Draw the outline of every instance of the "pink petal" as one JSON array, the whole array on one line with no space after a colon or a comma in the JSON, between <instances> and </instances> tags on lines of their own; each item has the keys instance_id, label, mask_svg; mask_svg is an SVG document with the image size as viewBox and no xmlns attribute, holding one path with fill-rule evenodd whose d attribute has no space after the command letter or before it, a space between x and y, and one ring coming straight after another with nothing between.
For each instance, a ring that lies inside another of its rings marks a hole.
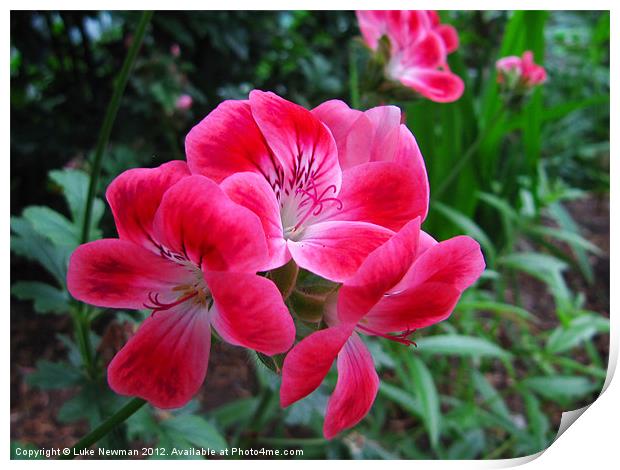
<instances>
[{"instance_id":1,"label":"pink petal","mask_svg":"<svg viewBox=\"0 0 620 470\"><path fill-rule=\"evenodd\" d=\"M400 134L401 112L399 108L395 106L379 106L367 110L364 114L370 121L373 129L370 150L370 157L369 161L393 161L396 156Z\"/></svg>"},{"instance_id":2,"label":"pink petal","mask_svg":"<svg viewBox=\"0 0 620 470\"><path fill-rule=\"evenodd\" d=\"M372 356L357 334L353 334L349 339L339 354L337 362L338 378L336 388L329 400L324 425L323 432L326 439L331 439L344 430L353 427L367 415L376 397L379 386L379 380L373 363Z\"/></svg>"},{"instance_id":3,"label":"pink petal","mask_svg":"<svg viewBox=\"0 0 620 470\"><path fill-rule=\"evenodd\" d=\"M412 88L429 99L436 102L453 102L460 98L464 90L464 84L460 77L450 72L430 69L416 69L416 70L401 77L400 80L404 85Z\"/></svg>"},{"instance_id":4,"label":"pink petal","mask_svg":"<svg viewBox=\"0 0 620 470\"><path fill-rule=\"evenodd\" d=\"M212 316L212 324L223 339L232 344L256 350L268 355L286 352L293 344L295 337L295 327L291 316L288 311L277 288L273 282L265 278L253 274L220 272L205 272L205 279L214 299L214 307L210 312Z\"/></svg>"},{"instance_id":5,"label":"pink petal","mask_svg":"<svg viewBox=\"0 0 620 470\"><path fill-rule=\"evenodd\" d=\"M386 12L377 10L374 11L370 10L358 10L356 13L360 30L365 43L373 50L377 48L379 39L385 34L386 28Z\"/></svg>"},{"instance_id":6,"label":"pink petal","mask_svg":"<svg viewBox=\"0 0 620 470\"><path fill-rule=\"evenodd\" d=\"M156 249L152 241L153 230L152 225L154 216L164 193L173 185L181 179L190 175L186 162L180 161L172 161L153 169L139 168L127 170L114 179L106 191L106 197L111 207L119 237L150 249Z\"/></svg>"},{"instance_id":7,"label":"pink petal","mask_svg":"<svg viewBox=\"0 0 620 470\"><path fill-rule=\"evenodd\" d=\"M257 272L268 262L268 250L260 219L248 209L233 202L214 182L203 176L194 175L179 182L166 193L155 216L154 228L157 238L165 248L183 256L198 266L215 271L233 270L244 272Z\"/></svg>"},{"instance_id":8,"label":"pink petal","mask_svg":"<svg viewBox=\"0 0 620 470\"><path fill-rule=\"evenodd\" d=\"M221 189L236 203L248 208L259 217L266 237L269 251L269 263L260 270L268 270L282 266L290 260L290 255L286 246L286 242L283 236L283 229L280 214L280 207L273 190L264 178L254 173L245 172L234 174L225 179L220 185Z\"/></svg>"},{"instance_id":9,"label":"pink petal","mask_svg":"<svg viewBox=\"0 0 620 470\"><path fill-rule=\"evenodd\" d=\"M369 162L375 132L373 124L365 113L350 108L343 102L339 100L330 100L313 109L312 114L322 121L331 131L335 140L338 152L338 157L341 168L346 169L358 164Z\"/></svg>"},{"instance_id":10,"label":"pink petal","mask_svg":"<svg viewBox=\"0 0 620 470\"><path fill-rule=\"evenodd\" d=\"M434 10L426 10L427 15L429 19L430 23L431 26L436 27L440 22L440 18L438 12Z\"/></svg>"},{"instance_id":11,"label":"pink petal","mask_svg":"<svg viewBox=\"0 0 620 470\"><path fill-rule=\"evenodd\" d=\"M431 26L429 18L425 11L420 10L406 11L389 11L387 15L387 33L390 39L392 46L392 52L411 50L424 36L429 31Z\"/></svg>"},{"instance_id":12,"label":"pink petal","mask_svg":"<svg viewBox=\"0 0 620 470\"><path fill-rule=\"evenodd\" d=\"M452 25L442 24L435 27L434 31L440 36L444 43L446 50L448 54L453 52L457 50L459 46L459 39L458 34L456 30Z\"/></svg>"},{"instance_id":13,"label":"pink petal","mask_svg":"<svg viewBox=\"0 0 620 470\"><path fill-rule=\"evenodd\" d=\"M250 102L253 116L265 138L283 168L283 191L285 195L299 186L301 181L307 180L309 174L320 194L330 186L334 186L337 194L341 183L341 174L335 142L328 128L307 110L270 92L255 90L250 93Z\"/></svg>"},{"instance_id":14,"label":"pink petal","mask_svg":"<svg viewBox=\"0 0 620 470\"><path fill-rule=\"evenodd\" d=\"M265 140L252 116L249 101L237 101L230 100L222 103L190 131L186 138L185 144L188 163L192 173L201 174L210 178L219 183L224 179L234 173L246 171L256 172L273 182L277 177L277 171L278 163L266 144Z\"/></svg>"},{"instance_id":15,"label":"pink petal","mask_svg":"<svg viewBox=\"0 0 620 470\"><path fill-rule=\"evenodd\" d=\"M329 371L340 350L352 333L353 325L340 325L315 332L305 338L294 347L287 355L284 361L282 372L282 382L280 390L280 403L282 407L286 407L308 395L318 388Z\"/></svg>"},{"instance_id":16,"label":"pink petal","mask_svg":"<svg viewBox=\"0 0 620 470\"><path fill-rule=\"evenodd\" d=\"M144 321L137 332L113 359L108 368L108 383L117 394L140 397L160 408L176 408L184 406L197 392L202 384L206 375L210 345L210 330L206 310L202 309L192 302L187 302L171 310L157 312Z\"/></svg>"},{"instance_id":17,"label":"pink petal","mask_svg":"<svg viewBox=\"0 0 620 470\"><path fill-rule=\"evenodd\" d=\"M101 307L142 309L147 302L149 293L160 293L167 300L173 293L172 288L186 283L191 274L187 269L140 246L128 241L116 239L102 239L79 246L73 253L69 262L67 278L68 289L72 296L81 301Z\"/></svg>"},{"instance_id":18,"label":"pink petal","mask_svg":"<svg viewBox=\"0 0 620 470\"><path fill-rule=\"evenodd\" d=\"M363 319L361 326L367 328L362 331L367 333L368 329L382 334L407 331L426 327L439 322L449 317L462 292L451 285L439 282L426 282L396 293L387 295L376 304Z\"/></svg>"},{"instance_id":19,"label":"pink petal","mask_svg":"<svg viewBox=\"0 0 620 470\"><path fill-rule=\"evenodd\" d=\"M415 260L420 231L420 219L417 218L406 225L395 235L368 255L355 274L347 280L338 292L338 317L343 322L356 323L389 291L403 278Z\"/></svg>"},{"instance_id":20,"label":"pink petal","mask_svg":"<svg viewBox=\"0 0 620 470\"><path fill-rule=\"evenodd\" d=\"M477 280L485 268L485 262L478 243L468 236L458 236L434 245L421 254L395 290L403 289L409 286L420 284L424 282L439 282L452 285L459 291L465 290Z\"/></svg>"},{"instance_id":21,"label":"pink petal","mask_svg":"<svg viewBox=\"0 0 620 470\"><path fill-rule=\"evenodd\" d=\"M398 230L411 220L417 217L425 217L428 209L428 184L424 167L414 166L407 167L391 162L371 162L362 165L358 165L345 171L343 175L343 186L338 198L342 203L342 210L335 206L331 206L322 213L317 220L359 221L372 223L394 230Z\"/></svg>"},{"instance_id":22,"label":"pink petal","mask_svg":"<svg viewBox=\"0 0 620 470\"><path fill-rule=\"evenodd\" d=\"M287 244L293 258L299 266L327 279L337 282L341 282L354 274L368 254L389 239L394 233L388 229L364 222L341 222L329 221L315 224L307 227L299 241L288 240Z\"/></svg>"},{"instance_id":23,"label":"pink petal","mask_svg":"<svg viewBox=\"0 0 620 470\"><path fill-rule=\"evenodd\" d=\"M383 333L401 331L429 326L448 317L452 311L462 292L476 281L485 268L484 259L477 242L467 236L460 236L428 247L417 259L398 284L372 308L364 318L367 327Z\"/></svg>"},{"instance_id":24,"label":"pink petal","mask_svg":"<svg viewBox=\"0 0 620 470\"><path fill-rule=\"evenodd\" d=\"M446 48L441 37L434 32L429 31L421 37L419 41L405 51L402 60L404 67L413 67L421 69L433 69L446 63Z\"/></svg>"}]
</instances>

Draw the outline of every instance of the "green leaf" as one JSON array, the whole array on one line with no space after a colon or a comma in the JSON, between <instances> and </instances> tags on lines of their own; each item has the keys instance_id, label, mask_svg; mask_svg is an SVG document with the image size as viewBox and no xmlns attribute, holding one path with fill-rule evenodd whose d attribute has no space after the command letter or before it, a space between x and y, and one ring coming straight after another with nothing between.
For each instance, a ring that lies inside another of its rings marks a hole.
<instances>
[{"instance_id":1,"label":"green leaf","mask_svg":"<svg viewBox=\"0 0 620 470\"><path fill-rule=\"evenodd\" d=\"M521 394L524 400L525 410L528 420L528 426L529 434L533 439L533 444L530 450L532 454L544 449L549 445L550 441L548 434L550 425L547 416L542 412L539 400L532 394L524 390Z\"/></svg>"},{"instance_id":2,"label":"green leaf","mask_svg":"<svg viewBox=\"0 0 620 470\"><path fill-rule=\"evenodd\" d=\"M562 229L579 235L579 227L570 214L561 203L557 202L546 207L549 214L558 224ZM594 274L592 266L584 248L578 245L570 245L574 253L580 270L587 281L591 284L594 282Z\"/></svg>"},{"instance_id":3,"label":"green leaf","mask_svg":"<svg viewBox=\"0 0 620 470\"><path fill-rule=\"evenodd\" d=\"M409 394L398 387L385 382L380 382L379 394L398 404L405 410L419 417L423 417L423 408L420 402Z\"/></svg>"},{"instance_id":4,"label":"green leaf","mask_svg":"<svg viewBox=\"0 0 620 470\"><path fill-rule=\"evenodd\" d=\"M13 233L11 237L11 250L15 253L40 264L58 281L59 285L64 287L66 282L66 274L68 262L72 249L67 246L59 246L55 245L48 239L39 235L28 221L23 218L15 217L11 217L11 230Z\"/></svg>"},{"instance_id":5,"label":"green leaf","mask_svg":"<svg viewBox=\"0 0 620 470\"><path fill-rule=\"evenodd\" d=\"M192 444L207 449L213 449L219 451L227 448L227 443L225 439L214 426L208 421L198 416L192 415L180 415L161 422L163 427L186 440Z\"/></svg>"},{"instance_id":6,"label":"green leaf","mask_svg":"<svg viewBox=\"0 0 620 470\"><path fill-rule=\"evenodd\" d=\"M37 387L44 390L69 388L80 384L84 378L80 371L68 363L64 362L52 362L45 360L39 360L36 364L36 370L27 376L26 381L29 385Z\"/></svg>"},{"instance_id":7,"label":"green leaf","mask_svg":"<svg viewBox=\"0 0 620 470\"><path fill-rule=\"evenodd\" d=\"M597 317L588 315L584 315L573 319L568 327L560 326L553 330L547 341L546 348L547 352L554 354L565 352L582 343L590 339L597 334L609 331L609 320L603 317Z\"/></svg>"},{"instance_id":8,"label":"green leaf","mask_svg":"<svg viewBox=\"0 0 620 470\"><path fill-rule=\"evenodd\" d=\"M506 303L483 300L474 300L470 301L462 301L457 304L457 309L486 311L501 314L518 321L533 322L538 322L538 319L526 310L520 307Z\"/></svg>"},{"instance_id":9,"label":"green leaf","mask_svg":"<svg viewBox=\"0 0 620 470\"><path fill-rule=\"evenodd\" d=\"M451 460L470 460L474 459L480 455L484 449L485 445L485 436L482 429L472 429L463 435L449 447L447 454L447 458Z\"/></svg>"},{"instance_id":10,"label":"green leaf","mask_svg":"<svg viewBox=\"0 0 620 470\"><path fill-rule=\"evenodd\" d=\"M412 382L415 393L421 405L423 418L426 427L433 447L437 446L439 442L441 423L440 405L438 393L432 376L429 370L423 362L415 356L411 356L411 360L407 362L412 376Z\"/></svg>"},{"instance_id":11,"label":"green leaf","mask_svg":"<svg viewBox=\"0 0 620 470\"><path fill-rule=\"evenodd\" d=\"M587 396L597 388L596 385L584 377L578 376L537 376L525 379L522 384L532 391L547 399L558 402L562 404L567 400L581 398Z\"/></svg>"},{"instance_id":12,"label":"green leaf","mask_svg":"<svg viewBox=\"0 0 620 470\"><path fill-rule=\"evenodd\" d=\"M484 401L483 406L487 407L498 416L511 422L512 418L510 411L507 406L502 397L498 392L479 371L475 370L472 373L472 379L476 389Z\"/></svg>"},{"instance_id":13,"label":"green leaf","mask_svg":"<svg viewBox=\"0 0 620 470\"><path fill-rule=\"evenodd\" d=\"M30 222L35 231L40 235L49 238L55 245L66 245L75 248L79 243L79 229L61 214L45 206L30 206L23 210L23 217Z\"/></svg>"},{"instance_id":14,"label":"green leaf","mask_svg":"<svg viewBox=\"0 0 620 470\"><path fill-rule=\"evenodd\" d=\"M577 233L566 230L542 226L534 226L532 227L527 227L526 231L531 234L541 236L548 236L567 243L574 247L576 246L598 255L602 254L602 251L595 245L587 240Z\"/></svg>"},{"instance_id":15,"label":"green leaf","mask_svg":"<svg viewBox=\"0 0 620 470\"><path fill-rule=\"evenodd\" d=\"M510 358L511 354L494 343L482 338L469 336L450 334L445 335L437 335L417 340L418 351L422 354L443 354L450 355L479 357L484 356L502 358Z\"/></svg>"},{"instance_id":16,"label":"green leaf","mask_svg":"<svg viewBox=\"0 0 620 470\"><path fill-rule=\"evenodd\" d=\"M88 192L89 180L89 176L85 171L74 169L65 169L61 170L54 170L49 173L49 177L62 188L63 192L71 213L71 217L76 227L82 227L85 207ZM100 238L101 234L97 228L105 209L104 203L96 197L93 202L91 225L91 240Z\"/></svg>"},{"instance_id":17,"label":"green leaf","mask_svg":"<svg viewBox=\"0 0 620 470\"><path fill-rule=\"evenodd\" d=\"M236 400L210 411L210 414L222 429L227 429L235 425L242 427L250 418L256 407L258 402L257 397L250 397L252 398L247 398Z\"/></svg>"},{"instance_id":18,"label":"green leaf","mask_svg":"<svg viewBox=\"0 0 620 470\"><path fill-rule=\"evenodd\" d=\"M51 313L64 314L68 312L69 308L69 297L66 291L57 288L45 283L33 281L18 281L11 288L11 294L21 300L30 300L34 301L34 308L39 313Z\"/></svg>"}]
</instances>

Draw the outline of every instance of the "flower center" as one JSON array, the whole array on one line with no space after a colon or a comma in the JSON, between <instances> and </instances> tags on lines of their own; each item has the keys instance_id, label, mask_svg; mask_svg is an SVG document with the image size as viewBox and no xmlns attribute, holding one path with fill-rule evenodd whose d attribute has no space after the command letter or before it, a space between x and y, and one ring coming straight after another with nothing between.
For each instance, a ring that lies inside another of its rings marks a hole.
<instances>
[{"instance_id":1,"label":"flower center","mask_svg":"<svg viewBox=\"0 0 620 470\"><path fill-rule=\"evenodd\" d=\"M342 210L343 206L342 201L335 196L337 189L335 185L329 185L319 194L318 188L313 177L309 177L303 186L297 187L289 199L281 204L281 214L284 230L284 236L294 240L299 238L303 231L305 222L312 217L318 216L324 209L327 204L335 204L338 210Z\"/></svg>"},{"instance_id":2,"label":"flower center","mask_svg":"<svg viewBox=\"0 0 620 470\"><path fill-rule=\"evenodd\" d=\"M143 303L144 307L153 311L153 314L160 311L168 310L185 302L191 300L194 304L209 308L212 303L212 295L205 281L200 267L188 259L187 255L183 254L174 253L159 245L161 256L170 260L184 267L189 271L188 282L176 286L172 289L174 301L165 302L160 299L160 293L154 292L149 292L148 297L148 303Z\"/></svg>"}]
</instances>

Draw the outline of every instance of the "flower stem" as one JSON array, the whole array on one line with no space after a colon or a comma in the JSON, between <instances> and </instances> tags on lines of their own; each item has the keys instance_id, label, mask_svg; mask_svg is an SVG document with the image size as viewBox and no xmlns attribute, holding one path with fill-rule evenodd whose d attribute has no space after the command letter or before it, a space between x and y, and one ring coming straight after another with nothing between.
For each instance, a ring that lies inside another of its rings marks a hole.
<instances>
[{"instance_id":1,"label":"flower stem","mask_svg":"<svg viewBox=\"0 0 620 470\"><path fill-rule=\"evenodd\" d=\"M92 445L110 432L117 426L122 423L140 409L144 405L146 404L146 401L140 398L134 398L113 415L102 423L96 428L76 443L70 450L69 454L61 456L60 459L72 459L78 455L80 451Z\"/></svg>"},{"instance_id":2,"label":"flower stem","mask_svg":"<svg viewBox=\"0 0 620 470\"><path fill-rule=\"evenodd\" d=\"M153 14L153 11L144 11L142 15L136 31L133 37L132 43L116 81L112 98L108 105L100 133L98 139L91 171L87 198L85 206L81 238L81 243L85 243L89 240L89 236L92 213L92 207L97 188L100 173L103 154L106 149L112 129L128 79L131 70L142 42L148 25Z\"/></svg>"}]
</instances>

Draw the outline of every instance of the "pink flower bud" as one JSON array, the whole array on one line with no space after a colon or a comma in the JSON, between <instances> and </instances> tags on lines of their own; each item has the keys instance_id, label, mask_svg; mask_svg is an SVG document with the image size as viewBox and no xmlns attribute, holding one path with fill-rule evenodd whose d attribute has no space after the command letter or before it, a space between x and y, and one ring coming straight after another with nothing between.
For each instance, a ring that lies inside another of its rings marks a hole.
<instances>
[{"instance_id":1,"label":"pink flower bud","mask_svg":"<svg viewBox=\"0 0 620 470\"><path fill-rule=\"evenodd\" d=\"M180 48L179 44L175 43L170 47L170 54L174 57L176 58L180 56L181 52L181 48Z\"/></svg>"},{"instance_id":2,"label":"pink flower bud","mask_svg":"<svg viewBox=\"0 0 620 470\"><path fill-rule=\"evenodd\" d=\"M183 94L178 97L175 105L178 110L187 110L191 108L193 103L193 100L191 96L187 94Z\"/></svg>"}]
</instances>

